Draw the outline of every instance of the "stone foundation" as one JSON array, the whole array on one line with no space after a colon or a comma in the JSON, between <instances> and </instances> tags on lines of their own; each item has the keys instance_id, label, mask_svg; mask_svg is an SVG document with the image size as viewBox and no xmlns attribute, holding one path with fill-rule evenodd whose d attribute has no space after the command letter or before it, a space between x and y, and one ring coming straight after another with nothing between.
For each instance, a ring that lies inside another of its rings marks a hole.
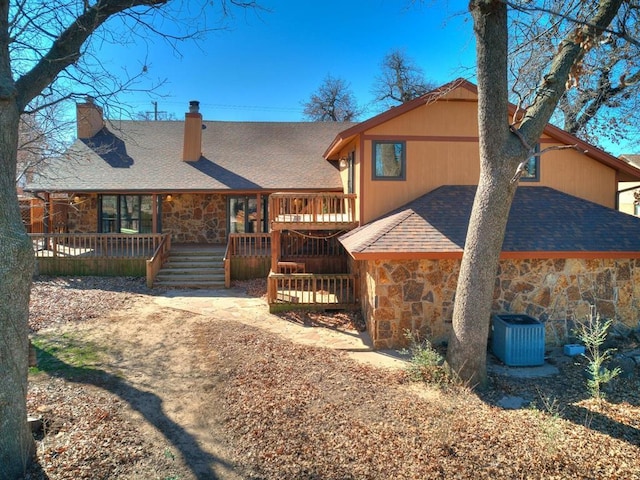
<instances>
[{"instance_id":1,"label":"stone foundation","mask_svg":"<svg viewBox=\"0 0 640 480\"><path fill-rule=\"evenodd\" d=\"M593 304L603 318L610 318L635 328L639 324L640 290L640 260L630 259L530 259L526 260L501 260L494 292L493 313L525 313L545 322L547 343L558 344L565 342L572 331L575 319L584 319ZM377 260L355 262L361 278L363 296L362 307L375 348L395 348L405 345L404 330L412 330L436 342L446 340L450 331L460 260L423 260L391 261Z\"/></svg>"}]
</instances>

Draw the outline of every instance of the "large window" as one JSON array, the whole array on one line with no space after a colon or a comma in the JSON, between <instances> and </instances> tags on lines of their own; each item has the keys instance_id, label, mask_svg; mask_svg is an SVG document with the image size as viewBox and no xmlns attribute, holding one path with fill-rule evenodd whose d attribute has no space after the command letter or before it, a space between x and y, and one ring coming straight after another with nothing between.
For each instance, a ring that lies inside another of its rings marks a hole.
<instances>
[{"instance_id":1,"label":"large window","mask_svg":"<svg viewBox=\"0 0 640 480\"><path fill-rule=\"evenodd\" d=\"M373 163L373 180L404 180L406 177L406 146L405 142L399 141L372 141Z\"/></svg>"},{"instance_id":2,"label":"large window","mask_svg":"<svg viewBox=\"0 0 640 480\"><path fill-rule=\"evenodd\" d=\"M100 195L98 203L99 225L99 233L152 233L152 195Z\"/></svg>"},{"instance_id":3,"label":"large window","mask_svg":"<svg viewBox=\"0 0 640 480\"><path fill-rule=\"evenodd\" d=\"M530 157L527 161L525 165L526 169L523 173L520 178L521 181L536 182L540 182L540 147L537 143L535 149L535 154Z\"/></svg>"},{"instance_id":4,"label":"large window","mask_svg":"<svg viewBox=\"0 0 640 480\"><path fill-rule=\"evenodd\" d=\"M230 196L228 199L228 233L259 233L268 232L267 223L268 223L267 210L267 196L261 196L260 215L258 215L258 205L257 196Z\"/></svg>"}]
</instances>

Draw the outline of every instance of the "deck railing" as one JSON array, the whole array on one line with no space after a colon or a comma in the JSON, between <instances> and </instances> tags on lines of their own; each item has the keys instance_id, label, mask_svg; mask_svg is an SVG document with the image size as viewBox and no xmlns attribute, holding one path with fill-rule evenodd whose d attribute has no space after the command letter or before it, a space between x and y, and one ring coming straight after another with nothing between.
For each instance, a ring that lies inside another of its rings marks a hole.
<instances>
[{"instance_id":1,"label":"deck railing","mask_svg":"<svg viewBox=\"0 0 640 480\"><path fill-rule=\"evenodd\" d=\"M146 260L146 280L148 288L152 288L155 278L165 262L167 261L171 247L171 235L163 235L163 237L150 260Z\"/></svg>"},{"instance_id":2,"label":"deck railing","mask_svg":"<svg viewBox=\"0 0 640 480\"><path fill-rule=\"evenodd\" d=\"M236 279L244 279L260 276L264 277L268 271L271 255L271 236L267 233L256 233L252 234L230 234L228 240L227 247L224 258L225 278L225 287L230 288L232 277Z\"/></svg>"},{"instance_id":3,"label":"deck railing","mask_svg":"<svg viewBox=\"0 0 640 480\"><path fill-rule=\"evenodd\" d=\"M163 238L163 234L111 234L43 233L29 234L34 248L35 255L40 258L51 257L118 258L140 258L152 256Z\"/></svg>"},{"instance_id":4,"label":"deck railing","mask_svg":"<svg viewBox=\"0 0 640 480\"><path fill-rule=\"evenodd\" d=\"M332 228L337 225L352 225L356 223L355 214L355 205L356 195L330 192L322 193L274 193L269 196L269 217L271 228L278 228L280 223L283 229L292 224L310 224Z\"/></svg>"},{"instance_id":5,"label":"deck railing","mask_svg":"<svg viewBox=\"0 0 640 480\"><path fill-rule=\"evenodd\" d=\"M358 301L356 276L351 274L321 274L299 273L289 274L271 273L268 278L268 302L272 311L296 308L310 308L329 309L356 308Z\"/></svg>"}]
</instances>

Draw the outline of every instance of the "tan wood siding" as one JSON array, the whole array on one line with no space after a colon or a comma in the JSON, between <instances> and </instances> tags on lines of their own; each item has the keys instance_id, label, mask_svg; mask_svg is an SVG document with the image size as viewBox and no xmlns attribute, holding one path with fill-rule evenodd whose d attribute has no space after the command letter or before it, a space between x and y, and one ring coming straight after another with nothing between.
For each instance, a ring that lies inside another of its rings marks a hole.
<instances>
[{"instance_id":1,"label":"tan wood siding","mask_svg":"<svg viewBox=\"0 0 640 480\"><path fill-rule=\"evenodd\" d=\"M442 101L425 105L394 118L363 133L357 143L357 161L356 192L358 196L358 219L361 223L367 223L442 185L476 185L479 177L479 164L477 130L477 103L466 100L460 101ZM542 155L540 162L540 182L526 182L531 186L546 186L615 209L616 193L616 173L614 169L575 150L564 149L549 151ZM382 139L406 141L406 180L372 180L372 141ZM541 149L560 144L548 138L542 138ZM346 170L343 174L344 189L347 187Z\"/></svg>"}]
</instances>

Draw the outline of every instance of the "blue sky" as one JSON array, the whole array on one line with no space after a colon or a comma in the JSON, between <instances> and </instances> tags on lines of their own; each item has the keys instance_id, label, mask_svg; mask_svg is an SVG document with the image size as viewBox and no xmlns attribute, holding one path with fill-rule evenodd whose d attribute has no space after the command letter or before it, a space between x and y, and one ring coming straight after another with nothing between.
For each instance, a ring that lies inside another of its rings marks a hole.
<instances>
[{"instance_id":1,"label":"blue sky","mask_svg":"<svg viewBox=\"0 0 640 480\"><path fill-rule=\"evenodd\" d=\"M158 91L167 97L157 99L159 110L182 118L190 100L200 100L203 116L209 120L278 121L302 121L302 103L317 89L328 74L348 81L359 104L366 107L372 100L371 89L384 55L393 49L401 49L423 69L427 79L440 84L461 76L472 80L475 54L471 20L466 10L468 2L463 0L440 1L382 0L326 0L322 1L258 0L266 10L257 13L235 10L225 29L210 33L199 45L190 42L180 45L181 58L171 52L162 40L123 46L101 44L99 55L114 72L123 67L135 72L146 61L149 66L149 79L166 79L166 84ZM140 92L123 98L134 111L153 111L152 99ZM371 107L361 120L378 112Z\"/></svg>"}]
</instances>

